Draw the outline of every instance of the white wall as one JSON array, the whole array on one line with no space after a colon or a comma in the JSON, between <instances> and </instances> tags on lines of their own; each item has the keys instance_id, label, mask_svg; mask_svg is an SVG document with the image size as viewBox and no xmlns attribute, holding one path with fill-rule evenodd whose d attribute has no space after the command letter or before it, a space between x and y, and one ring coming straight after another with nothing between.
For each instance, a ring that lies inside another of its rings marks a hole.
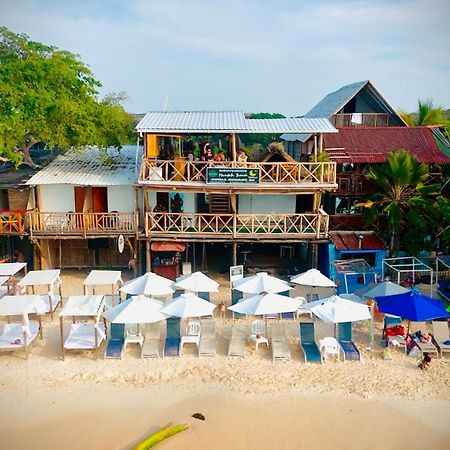
<instances>
[{"instance_id":1,"label":"white wall","mask_svg":"<svg viewBox=\"0 0 450 450\"><path fill-rule=\"evenodd\" d=\"M294 214L296 205L296 195L239 195L238 208L239 213L244 214L254 214L275 213Z\"/></svg>"},{"instance_id":2,"label":"white wall","mask_svg":"<svg viewBox=\"0 0 450 450\"><path fill-rule=\"evenodd\" d=\"M107 186L108 208L109 212L113 211L124 212L130 212L134 211L134 191L133 187L129 186L122 185L122 186Z\"/></svg>"},{"instance_id":3,"label":"white wall","mask_svg":"<svg viewBox=\"0 0 450 450\"><path fill-rule=\"evenodd\" d=\"M64 212L75 211L74 188L72 185L42 185L38 187L39 191L40 209L43 212Z\"/></svg>"},{"instance_id":4,"label":"white wall","mask_svg":"<svg viewBox=\"0 0 450 450\"><path fill-rule=\"evenodd\" d=\"M183 206L183 212L188 213L195 213L196 211L195 193L183 193L184 196L183 201L184 201Z\"/></svg>"}]
</instances>

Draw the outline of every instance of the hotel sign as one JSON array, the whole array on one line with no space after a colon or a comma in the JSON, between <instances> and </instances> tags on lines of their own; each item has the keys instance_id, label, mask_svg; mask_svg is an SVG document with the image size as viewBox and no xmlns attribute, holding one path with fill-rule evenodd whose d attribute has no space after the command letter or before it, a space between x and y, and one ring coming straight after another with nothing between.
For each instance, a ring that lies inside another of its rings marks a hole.
<instances>
[{"instance_id":1,"label":"hotel sign","mask_svg":"<svg viewBox=\"0 0 450 450\"><path fill-rule=\"evenodd\" d=\"M260 169L235 168L207 167L206 182L209 184L258 184L260 176Z\"/></svg>"}]
</instances>

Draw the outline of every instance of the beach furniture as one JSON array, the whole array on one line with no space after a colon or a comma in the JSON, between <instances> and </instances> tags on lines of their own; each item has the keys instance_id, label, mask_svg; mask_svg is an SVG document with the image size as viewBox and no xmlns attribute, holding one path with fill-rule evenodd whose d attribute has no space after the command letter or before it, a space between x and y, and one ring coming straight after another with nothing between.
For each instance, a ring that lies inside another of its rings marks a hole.
<instances>
[{"instance_id":1,"label":"beach furniture","mask_svg":"<svg viewBox=\"0 0 450 450\"><path fill-rule=\"evenodd\" d=\"M269 344L268 340L265 335L266 331L265 324L263 320L256 320L252 322L251 330L251 334L248 339L248 341L251 341L255 343L255 347L257 351L259 344L265 344L268 348Z\"/></svg>"},{"instance_id":2,"label":"beach furniture","mask_svg":"<svg viewBox=\"0 0 450 450\"><path fill-rule=\"evenodd\" d=\"M172 290L173 281L171 280L151 272L148 272L143 275L127 282L118 291L131 295L141 295L157 297L164 297L172 294L176 291Z\"/></svg>"},{"instance_id":3,"label":"beach furniture","mask_svg":"<svg viewBox=\"0 0 450 450\"><path fill-rule=\"evenodd\" d=\"M141 351L141 358L159 358L160 354L160 341L161 337L160 332L160 326L159 321L155 323L149 324L144 327L144 342Z\"/></svg>"},{"instance_id":4,"label":"beach furniture","mask_svg":"<svg viewBox=\"0 0 450 450\"><path fill-rule=\"evenodd\" d=\"M344 361L346 360L361 361L361 354L358 348L352 339L352 322L346 322L344 323L338 323L338 338L339 344L343 351Z\"/></svg>"},{"instance_id":5,"label":"beach furniture","mask_svg":"<svg viewBox=\"0 0 450 450\"><path fill-rule=\"evenodd\" d=\"M232 283L233 289L237 290L243 293L249 294L278 293L287 291L292 289L288 282L280 279L268 274L267 272L260 272L256 274L249 276L239 280L236 280Z\"/></svg>"},{"instance_id":6,"label":"beach furniture","mask_svg":"<svg viewBox=\"0 0 450 450\"><path fill-rule=\"evenodd\" d=\"M167 332L163 355L164 357L169 356L179 356L180 348L180 318L176 317L169 317L166 321L167 328Z\"/></svg>"},{"instance_id":7,"label":"beach furniture","mask_svg":"<svg viewBox=\"0 0 450 450\"><path fill-rule=\"evenodd\" d=\"M336 338L332 337L325 337L319 340L319 350L323 357L323 360L326 361L327 356L331 356L336 357L337 360L340 361L340 356L341 348Z\"/></svg>"},{"instance_id":8,"label":"beach furniture","mask_svg":"<svg viewBox=\"0 0 450 450\"><path fill-rule=\"evenodd\" d=\"M308 303L318 301L319 299L319 295L316 293L310 293L306 294L306 299Z\"/></svg>"},{"instance_id":9,"label":"beach furniture","mask_svg":"<svg viewBox=\"0 0 450 450\"><path fill-rule=\"evenodd\" d=\"M0 335L0 351L12 351L21 350L25 351L28 357L27 348L34 341L39 334L42 340L42 327L40 315L37 315L37 320L30 321L28 314L45 312L46 306L40 296L32 295L24 295L20 296L5 296L0 301L0 317L7 321Z\"/></svg>"},{"instance_id":10,"label":"beach furniture","mask_svg":"<svg viewBox=\"0 0 450 450\"><path fill-rule=\"evenodd\" d=\"M177 277L175 285L176 289L182 289L189 292L198 293L203 293L218 292L219 284L201 272L198 271L193 273ZM201 298L204 298L199 295Z\"/></svg>"},{"instance_id":11,"label":"beach furniture","mask_svg":"<svg viewBox=\"0 0 450 450\"><path fill-rule=\"evenodd\" d=\"M143 336L139 325L137 324L133 324L127 323L125 326L125 330L124 349L126 349L127 345L130 344L137 344L141 346L141 349L144 341L144 336Z\"/></svg>"},{"instance_id":12,"label":"beach furniture","mask_svg":"<svg viewBox=\"0 0 450 450\"><path fill-rule=\"evenodd\" d=\"M202 322L202 325L200 339L198 347L198 352L199 356L216 356L216 345L215 326L215 322L212 320L207 320Z\"/></svg>"},{"instance_id":13,"label":"beach furniture","mask_svg":"<svg viewBox=\"0 0 450 450\"><path fill-rule=\"evenodd\" d=\"M435 353L438 358L439 354L438 348L434 345L432 341L428 342L422 342L420 339L414 338L414 333L421 332L423 335L428 333L426 322L421 322L411 322L410 327L410 334L413 335L414 341L415 345L420 349L422 355L425 353Z\"/></svg>"},{"instance_id":14,"label":"beach furniture","mask_svg":"<svg viewBox=\"0 0 450 450\"><path fill-rule=\"evenodd\" d=\"M302 349L304 354L305 362L316 362L323 363L323 358L319 350L315 341L314 332L314 323L310 322L302 322L298 325L300 326L300 345Z\"/></svg>"},{"instance_id":15,"label":"beach furniture","mask_svg":"<svg viewBox=\"0 0 450 450\"><path fill-rule=\"evenodd\" d=\"M1 263L0 266L0 283L1 287L0 288L0 298L4 295L11 294L15 293L15 287L12 279L14 275L15 275L23 269L25 274L27 273L27 263Z\"/></svg>"},{"instance_id":16,"label":"beach furniture","mask_svg":"<svg viewBox=\"0 0 450 450\"><path fill-rule=\"evenodd\" d=\"M442 353L446 352L450 352L450 338L448 322L447 320L445 321L432 321L433 334L434 342L438 349L442 358Z\"/></svg>"},{"instance_id":17,"label":"beach furniture","mask_svg":"<svg viewBox=\"0 0 450 450\"><path fill-rule=\"evenodd\" d=\"M296 312L282 312L281 314L281 318L286 320L295 319L296 315ZM289 291L285 291L283 292L278 293L283 296L289 297Z\"/></svg>"},{"instance_id":18,"label":"beach furniture","mask_svg":"<svg viewBox=\"0 0 450 450\"><path fill-rule=\"evenodd\" d=\"M281 360L290 361L291 357L290 352L285 333L285 327L283 323L273 323L271 327L271 335L272 357L274 363L277 360Z\"/></svg>"},{"instance_id":19,"label":"beach furniture","mask_svg":"<svg viewBox=\"0 0 450 450\"><path fill-rule=\"evenodd\" d=\"M66 351L76 351L97 350L106 337L106 329L104 323L100 323L100 319L105 307L105 302L102 295L78 295L69 297L67 301L61 310L60 317L61 355L64 361ZM64 340L64 319L71 319L71 323L68 337Z\"/></svg>"},{"instance_id":20,"label":"beach furniture","mask_svg":"<svg viewBox=\"0 0 450 450\"><path fill-rule=\"evenodd\" d=\"M388 335L386 330L392 329L402 325L402 318L397 316L385 315L384 319L383 328L383 339L387 339ZM407 336L398 334L399 335L389 335L391 340L392 339L397 342L399 347L404 347L405 353L407 352L406 337Z\"/></svg>"},{"instance_id":21,"label":"beach furniture","mask_svg":"<svg viewBox=\"0 0 450 450\"><path fill-rule=\"evenodd\" d=\"M231 306L235 305L237 303L242 299L243 299L243 293L239 291L233 289L231 292ZM245 317L245 314L242 314L232 311L233 318Z\"/></svg>"},{"instance_id":22,"label":"beach furniture","mask_svg":"<svg viewBox=\"0 0 450 450\"><path fill-rule=\"evenodd\" d=\"M55 269L53 270L42 270L30 271L19 281L17 285L23 288L27 294L30 289L33 296L36 292L36 286L47 286L47 294L42 295L42 300L46 303L47 307L46 313L50 313L52 319L55 310L59 304L63 305L61 289L62 282L60 276L60 269ZM58 294L53 293L57 289Z\"/></svg>"},{"instance_id":23,"label":"beach furniture","mask_svg":"<svg viewBox=\"0 0 450 450\"><path fill-rule=\"evenodd\" d=\"M194 321L188 323L186 335L181 336L180 350L180 354L181 354L184 344L188 344L191 343L196 345L198 350L199 344L201 331L201 327L200 322Z\"/></svg>"},{"instance_id":24,"label":"beach furniture","mask_svg":"<svg viewBox=\"0 0 450 450\"><path fill-rule=\"evenodd\" d=\"M296 312L295 311L296 319L299 319L300 316L304 314L308 314L312 320L312 311L308 308L305 307L306 303L307 303L305 298L300 296L299 297L295 297L300 303L300 305Z\"/></svg>"},{"instance_id":25,"label":"beach furniture","mask_svg":"<svg viewBox=\"0 0 450 450\"><path fill-rule=\"evenodd\" d=\"M243 330L238 328L234 326L231 331L231 335L228 348L228 356L236 356L245 357L245 351L247 344L247 339L246 334Z\"/></svg>"},{"instance_id":26,"label":"beach furniture","mask_svg":"<svg viewBox=\"0 0 450 450\"><path fill-rule=\"evenodd\" d=\"M107 359L121 359L123 353L125 341L125 325L117 323L111 323L110 332L110 338L107 344L104 357Z\"/></svg>"},{"instance_id":27,"label":"beach furniture","mask_svg":"<svg viewBox=\"0 0 450 450\"><path fill-rule=\"evenodd\" d=\"M109 306L114 306L121 301L119 290L119 288L123 286L123 282L120 271L104 270L91 270L91 271L83 282L85 295L87 295L90 287L92 290L92 294L96 295L96 289L100 286L108 286L111 290L111 295L104 295L105 303Z\"/></svg>"},{"instance_id":28,"label":"beach furniture","mask_svg":"<svg viewBox=\"0 0 450 450\"><path fill-rule=\"evenodd\" d=\"M197 293L198 297L199 297L207 301L210 301L210 293L208 292L199 292Z\"/></svg>"}]
</instances>

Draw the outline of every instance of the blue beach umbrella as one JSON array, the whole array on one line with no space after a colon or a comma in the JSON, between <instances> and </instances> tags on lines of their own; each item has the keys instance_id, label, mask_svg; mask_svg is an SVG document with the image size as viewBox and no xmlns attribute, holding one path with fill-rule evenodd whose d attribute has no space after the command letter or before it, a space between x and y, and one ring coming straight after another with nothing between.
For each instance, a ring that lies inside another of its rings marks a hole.
<instances>
[{"instance_id":1,"label":"blue beach umbrella","mask_svg":"<svg viewBox=\"0 0 450 450\"><path fill-rule=\"evenodd\" d=\"M375 299L377 303L379 311L388 314L399 316L410 321L418 322L419 321L425 321L448 317L450 316L441 302L433 298L411 291L401 294L377 297Z\"/></svg>"}]
</instances>

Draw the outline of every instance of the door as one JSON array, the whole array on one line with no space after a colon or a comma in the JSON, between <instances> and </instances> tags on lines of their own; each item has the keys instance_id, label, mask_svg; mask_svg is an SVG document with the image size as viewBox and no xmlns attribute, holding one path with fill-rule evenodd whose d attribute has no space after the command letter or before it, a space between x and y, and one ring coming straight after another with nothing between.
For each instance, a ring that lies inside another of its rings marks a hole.
<instances>
[{"instance_id":1,"label":"door","mask_svg":"<svg viewBox=\"0 0 450 450\"><path fill-rule=\"evenodd\" d=\"M92 198L93 212L96 213L108 212L107 192L107 188L105 187L92 187Z\"/></svg>"}]
</instances>

